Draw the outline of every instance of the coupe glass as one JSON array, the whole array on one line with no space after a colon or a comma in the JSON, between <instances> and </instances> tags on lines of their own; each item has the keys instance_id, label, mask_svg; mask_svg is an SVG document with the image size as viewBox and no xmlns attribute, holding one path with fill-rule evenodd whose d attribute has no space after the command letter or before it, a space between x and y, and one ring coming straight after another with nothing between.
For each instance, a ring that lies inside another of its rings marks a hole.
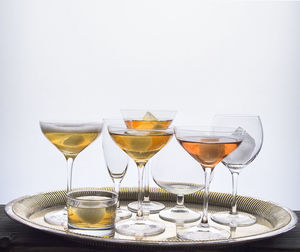
<instances>
[{"instance_id":1,"label":"coupe glass","mask_svg":"<svg viewBox=\"0 0 300 252\"><path fill-rule=\"evenodd\" d=\"M71 190L72 186L72 175L73 163L78 154L96 139L101 132L102 128L102 122L84 122L48 121L40 121L40 126L43 133L48 140L63 154L66 159L67 163L67 193ZM67 212L65 207L64 209L50 212L44 216L45 221L53 225L64 225L67 221Z\"/></svg>"},{"instance_id":2,"label":"coupe glass","mask_svg":"<svg viewBox=\"0 0 300 252\"><path fill-rule=\"evenodd\" d=\"M149 129L160 130L167 129L171 124L177 112L174 110L136 110L132 109L130 110L121 110L122 115L125 122L128 128L133 129L142 129L151 130ZM145 211L152 213L157 213L166 207L161 202L150 201L150 193L149 189L150 175L150 166L151 168L150 161L145 168L144 187L144 192L143 207ZM128 204L128 208L133 212L137 212L138 206L138 202L136 201Z\"/></svg>"},{"instance_id":3,"label":"coupe glass","mask_svg":"<svg viewBox=\"0 0 300 252\"><path fill-rule=\"evenodd\" d=\"M120 185L127 171L129 160L128 156L120 149L112 139L108 132L107 128L107 124L112 122L121 122L118 120L104 119L104 128L102 134L102 143L103 151L107 169L112 180L114 184L115 191L117 194L119 200L119 191ZM117 220L120 220L129 218L133 215L131 212L125 209L120 208L120 204L118 199L116 212L116 216Z\"/></svg>"},{"instance_id":4,"label":"coupe glass","mask_svg":"<svg viewBox=\"0 0 300 252\"><path fill-rule=\"evenodd\" d=\"M245 213L237 211L237 183L238 177L243 168L250 164L256 157L260 151L262 146L263 140L263 130L261 121L259 116L255 115L216 115L213 119L213 125L221 125L238 128L239 127L245 130L244 138L242 144L232 153L225 158L222 162L229 170L232 175L232 199L231 208L230 212L220 212L213 214L211 218L216 222L221 224L233 226L246 226L254 224L256 220L255 216Z\"/></svg>"},{"instance_id":5,"label":"coupe glass","mask_svg":"<svg viewBox=\"0 0 300 252\"><path fill-rule=\"evenodd\" d=\"M161 233L166 229L163 223L157 222L144 217L142 201L143 201L143 189L142 185L145 165L148 161L152 157L165 146L172 137L173 133L173 129L159 130L128 129L127 127L109 125L108 129L111 136L118 146L130 156L136 163L138 170L138 209L135 219L124 220L116 223L116 230L119 234L141 237L155 235Z\"/></svg>"},{"instance_id":6,"label":"coupe glass","mask_svg":"<svg viewBox=\"0 0 300 252\"><path fill-rule=\"evenodd\" d=\"M208 202L209 188L211 173L217 164L233 151L241 144L243 137L243 130L236 130L235 128L201 127L175 127L175 132L176 138L180 144L193 158L199 162L203 169L205 174L205 187L202 217L200 223L196 226L184 229L177 230L177 236L182 239L195 240L205 240L228 239L230 235L230 233L223 229L209 225L208 220Z\"/></svg>"},{"instance_id":7,"label":"coupe glass","mask_svg":"<svg viewBox=\"0 0 300 252\"><path fill-rule=\"evenodd\" d=\"M159 214L160 218L167 221L178 223L187 223L196 221L200 219L201 215L200 213L188 209L184 204L184 196L190 194L194 193L204 188L204 181L199 182L199 177L194 175L199 172L199 165L192 159L190 157L188 153L181 151L181 147L176 143L176 139L174 137L167 146L156 155L151 161L152 178L157 185L163 189L169 192L177 195L177 202L176 206L171 208L160 211Z\"/></svg>"}]
</instances>

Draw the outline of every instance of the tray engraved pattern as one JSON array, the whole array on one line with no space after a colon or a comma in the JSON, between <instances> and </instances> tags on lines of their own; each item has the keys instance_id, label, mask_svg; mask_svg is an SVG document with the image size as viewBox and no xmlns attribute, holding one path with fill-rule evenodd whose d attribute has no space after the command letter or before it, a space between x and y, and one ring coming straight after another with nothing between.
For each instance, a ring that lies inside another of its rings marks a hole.
<instances>
[{"instance_id":1,"label":"tray engraved pattern","mask_svg":"<svg viewBox=\"0 0 300 252\"><path fill-rule=\"evenodd\" d=\"M133 237L123 236L117 233L112 238L105 238L82 233L77 233L69 232L66 227L54 226L45 222L43 218L44 214L55 209L59 209L63 208L66 201L65 195L66 191L55 191L28 196L17 199L7 204L5 209L7 214L13 219L28 226L44 231L56 234L73 240L90 244L95 246L99 245L129 247L139 247L156 245L162 247L195 247L222 246L261 239L277 235L286 232L294 227L297 222L297 216L290 210L273 203L249 197L242 196L238 196L238 210L242 211L255 215L257 219L256 224L246 227L231 228L214 223L212 224L226 229L231 232L231 236L228 240L195 241L189 241L181 240L176 237L176 224L161 220L157 214L152 214L148 217L154 219L164 222L166 226L166 231L162 234L141 239ZM231 194L211 192L209 198L209 214L213 213L217 211L226 211L230 208ZM151 188L150 191L151 200L163 202L168 207L174 207L177 197L158 188ZM185 196L185 205L193 210L202 212L203 192L199 192ZM120 193L121 206L125 208L128 203L137 199L137 188L121 188ZM197 222L184 225L186 226L195 225ZM100 189L110 190L114 190L110 187Z\"/></svg>"}]
</instances>

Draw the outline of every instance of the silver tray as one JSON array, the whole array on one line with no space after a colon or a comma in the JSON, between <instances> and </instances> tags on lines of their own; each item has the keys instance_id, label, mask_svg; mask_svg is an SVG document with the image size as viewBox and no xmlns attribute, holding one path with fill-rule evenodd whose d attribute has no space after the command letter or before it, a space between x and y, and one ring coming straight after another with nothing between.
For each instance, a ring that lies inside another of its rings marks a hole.
<instances>
[{"instance_id":1,"label":"silver tray","mask_svg":"<svg viewBox=\"0 0 300 252\"><path fill-rule=\"evenodd\" d=\"M166 231L162 234L150 237L146 237L142 239L133 237L123 236L115 233L114 237L106 238L90 235L70 232L66 227L53 226L44 221L43 216L50 211L56 209L63 208L66 200L65 195L66 191L53 191L29 196L25 196L12 201L6 205L5 210L9 217L21 223L36 229L59 235L72 240L95 246L103 246L129 248L156 246L168 248L208 247L213 246L225 246L267 238L286 232L294 228L297 222L297 217L293 211L274 203L244 196L238 196L238 209L256 216L257 221L254 225L246 227L231 228L213 223L213 225L225 228L231 233L231 237L225 240L197 241L189 241L181 240L176 237L176 224L161 220L157 214L152 214L148 217L164 222L166 226ZM227 211L230 207L231 195L223 193L211 192L209 198L209 214L219 211ZM157 188L151 188L150 193L151 199L162 202L168 207L174 207L176 199L174 195ZM196 211L202 211L203 192L199 192L185 197L185 205L190 208ZM126 207L129 202L137 199L137 188L122 188L120 192L121 206ZM112 190L112 188L103 188L101 189ZM195 225L197 223L185 224L187 225Z\"/></svg>"}]
</instances>

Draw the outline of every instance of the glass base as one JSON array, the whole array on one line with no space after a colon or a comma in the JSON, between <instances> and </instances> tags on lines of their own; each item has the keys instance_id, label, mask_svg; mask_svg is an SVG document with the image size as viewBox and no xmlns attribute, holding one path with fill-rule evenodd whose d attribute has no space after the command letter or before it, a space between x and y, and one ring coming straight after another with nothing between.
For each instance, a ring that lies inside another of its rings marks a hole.
<instances>
[{"instance_id":1,"label":"glass base","mask_svg":"<svg viewBox=\"0 0 300 252\"><path fill-rule=\"evenodd\" d=\"M165 229L165 225L162 223L150 220L148 218L146 219L140 219L142 220L136 219L125 220L115 223L115 228L117 232L123 235L139 237L151 236L156 235L163 233Z\"/></svg>"},{"instance_id":2,"label":"glass base","mask_svg":"<svg viewBox=\"0 0 300 252\"><path fill-rule=\"evenodd\" d=\"M181 239L188 240L208 241L211 240L220 240L227 239L230 237L230 233L225 230L207 225L203 226L200 225L189 228L183 229L177 229L177 237Z\"/></svg>"},{"instance_id":3,"label":"glass base","mask_svg":"<svg viewBox=\"0 0 300 252\"><path fill-rule=\"evenodd\" d=\"M122 220L126 219L131 218L132 214L131 212L125 209L119 208L117 208L116 213L116 221Z\"/></svg>"},{"instance_id":4,"label":"glass base","mask_svg":"<svg viewBox=\"0 0 300 252\"><path fill-rule=\"evenodd\" d=\"M200 219L201 215L202 214L193 211L183 206L180 207L176 206L170 209L164 210L159 213L159 217L164 220L176 223L187 223L194 222Z\"/></svg>"},{"instance_id":5,"label":"glass base","mask_svg":"<svg viewBox=\"0 0 300 252\"><path fill-rule=\"evenodd\" d=\"M159 202L153 201L143 201L142 206L145 213L147 212L151 214L157 213L164 209L165 207L165 205ZM128 209L131 211L136 213L138 208L138 202L136 201L128 204Z\"/></svg>"},{"instance_id":6,"label":"glass base","mask_svg":"<svg viewBox=\"0 0 300 252\"><path fill-rule=\"evenodd\" d=\"M232 214L228 212L217 212L211 216L211 219L217 223L230 226L233 227L239 227L253 225L256 221L256 217L247 213L240 212L236 214Z\"/></svg>"},{"instance_id":7,"label":"glass base","mask_svg":"<svg viewBox=\"0 0 300 252\"><path fill-rule=\"evenodd\" d=\"M63 226L67 224L67 212L65 208L64 209L52 211L46 214L45 214L44 218L45 222L46 222L52 225Z\"/></svg>"},{"instance_id":8,"label":"glass base","mask_svg":"<svg viewBox=\"0 0 300 252\"><path fill-rule=\"evenodd\" d=\"M115 232L114 229L100 230L88 230L73 228L69 226L68 228L68 232L77 234L82 235L97 236L103 238L109 238L114 237Z\"/></svg>"}]
</instances>

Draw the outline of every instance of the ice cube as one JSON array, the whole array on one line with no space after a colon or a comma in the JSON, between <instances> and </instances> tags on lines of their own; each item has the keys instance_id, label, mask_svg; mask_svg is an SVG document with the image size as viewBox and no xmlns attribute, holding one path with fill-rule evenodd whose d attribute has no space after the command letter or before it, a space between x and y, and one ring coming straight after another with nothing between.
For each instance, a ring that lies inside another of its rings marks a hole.
<instances>
[{"instance_id":1,"label":"ice cube","mask_svg":"<svg viewBox=\"0 0 300 252\"><path fill-rule=\"evenodd\" d=\"M152 113L148 111L148 113L147 111L143 118L143 120L148 121L157 121L158 120Z\"/></svg>"},{"instance_id":2,"label":"ice cube","mask_svg":"<svg viewBox=\"0 0 300 252\"><path fill-rule=\"evenodd\" d=\"M248 161L249 162L251 158L256 145L255 140L254 138L250 136L246 131L242 142L237 149L227 156L223 161L226 165L246 165ZM238 134L242 129L240 126L233 134L234 135Z\"/></svg>"},{"instance_id":3,"label":"ice cube","mask_svg":"<svg viewBox=\"0 0 300 252\"><path fill-rule=\"evenodd\" d=\"M76 212L75 212L82 221L89 224L95 224L99 223L101 219L103 219L104 216L106 212L106 209L104 208L92 208L94 207L88 208L81 208L77 207L79 208L74 208Z\"/></svg>"}]
</instances>

